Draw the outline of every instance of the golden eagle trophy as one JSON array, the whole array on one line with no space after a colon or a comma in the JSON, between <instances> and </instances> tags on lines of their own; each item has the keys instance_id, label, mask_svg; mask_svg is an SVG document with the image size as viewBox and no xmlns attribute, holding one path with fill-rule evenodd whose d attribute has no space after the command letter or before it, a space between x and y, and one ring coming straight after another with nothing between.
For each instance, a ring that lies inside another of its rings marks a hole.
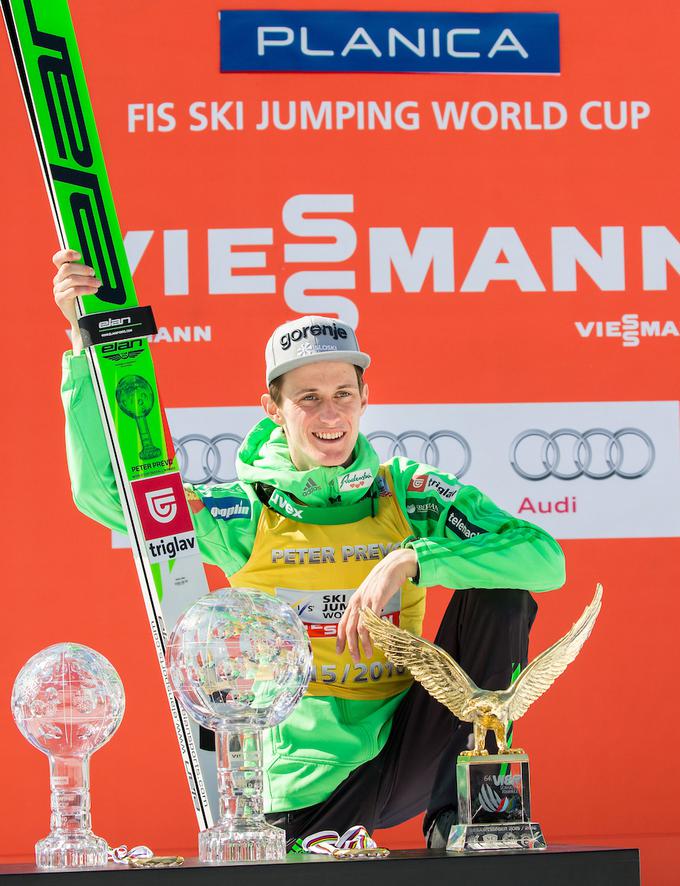
<instances>
[{"instance_id":1,"label":"golden eagle trophy","mask_svg":"<svg viewBox=\"0 0 680 886\"><path fill-rule=\"evenodd\" d=\"M450 655L437 646L378 617L369 609L363 609L362 620L374 642L394 665L406 667L431 695L451 710L458 719L473 724L474 748L461 753L457 762L458 824L452 827L446 848L451 850L500 849L545 849L546 845L539 823L530 821L529 758L521 749L508 747L507 725L525 714L531 704L543 694L577 656L592 630L601 607L602 586L598 583L593 599L567 634L534 659L508 688L500 690L481 690ZM484 746L488 730L495 732L498 754L490 755Z\"/></svg>"}]
</instances>

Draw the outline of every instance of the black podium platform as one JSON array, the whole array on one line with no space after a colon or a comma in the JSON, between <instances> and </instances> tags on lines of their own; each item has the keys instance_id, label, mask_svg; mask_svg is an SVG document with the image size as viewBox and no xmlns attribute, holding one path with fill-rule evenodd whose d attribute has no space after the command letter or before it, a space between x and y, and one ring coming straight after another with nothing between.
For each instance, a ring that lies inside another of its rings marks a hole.
<instances>
[{"instance_id":1,"label":"black podium platform","mask_svg":"<svg viewBox=\"0 0 680 886\"><path fill-rule=\"evenodd\" d=\"M640 886L639 850L562 846L555 846L540 852L494 852L458 854L435 850L395 850L385 859L335 860L327 856L309 855L288 857L285 861L265 864L252 863L223 866L207 866L188 858L182 867L159 869L136 869L117 865L95 870L51 872L40 871L30 865L0 866L0 886L48 886L47 879L56 886L200 886L302 886L438 886L457 884L463 886L496 886L502 884L529 886Z\"/></svg>"}]
</instances>

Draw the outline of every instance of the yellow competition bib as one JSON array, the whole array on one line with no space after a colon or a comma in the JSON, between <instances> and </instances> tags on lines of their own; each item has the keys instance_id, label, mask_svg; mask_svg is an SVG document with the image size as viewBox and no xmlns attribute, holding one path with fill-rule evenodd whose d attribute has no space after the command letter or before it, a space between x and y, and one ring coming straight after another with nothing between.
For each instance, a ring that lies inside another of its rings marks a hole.
<instances>
[{"instance_id":1,"label":"yellow competition bib","mask_svg":"<svg viewBox=\"0 0 680 886\"><path fill-rule=\"evenodd\" d=\"M413 532L395 498L389 470L381 465L382 491L376 505L376 514L352 523L336 525L311 525L292 520L267 507L262 510L251 555L247 563L229 578L233 586L252 588L276 595L294 608L306 627L313 648L314 670L307 694L318 696L336 696L355 700L385 698L398 694L413 682L410 674L386 661L381 651L374 648L370 661L362 657L355 665L347 648L339 656L335 650L338 624L350 598L374 566ZM414 633L421 634L425 603L425 590L407 581L385 606L384 613L394 623Z\"/></svg>"}]
</instances>

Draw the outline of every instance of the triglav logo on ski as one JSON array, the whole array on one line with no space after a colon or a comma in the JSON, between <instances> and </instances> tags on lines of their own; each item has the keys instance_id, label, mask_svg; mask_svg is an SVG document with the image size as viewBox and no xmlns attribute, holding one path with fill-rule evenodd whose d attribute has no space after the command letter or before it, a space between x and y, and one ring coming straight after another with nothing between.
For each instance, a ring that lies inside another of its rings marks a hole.
<instances>
[{"instance_id":1,"label":"triglav logo on ski","mask_svg":"<svg viewBox=\"0 0 680 886\"><path fill-rule=\"evenodd\" d=\"M164 524L171 522L177 514L177 504L172 487L166 487L155 491L146 493L145 495L150 514L157 521Z\"/></svg>"},{"instance_id":2,"label":"triglav logo on ski","mask_svg":"<svg viewBox=\"0 0 680 886\"><path fill-rule=\"evenodd\" d=\"M193 531L193 526L186 501L180 475L176 473L138 480L131 483L145 539L158 539L162 536L172 536Z\"/></svg>"}]
</instances>

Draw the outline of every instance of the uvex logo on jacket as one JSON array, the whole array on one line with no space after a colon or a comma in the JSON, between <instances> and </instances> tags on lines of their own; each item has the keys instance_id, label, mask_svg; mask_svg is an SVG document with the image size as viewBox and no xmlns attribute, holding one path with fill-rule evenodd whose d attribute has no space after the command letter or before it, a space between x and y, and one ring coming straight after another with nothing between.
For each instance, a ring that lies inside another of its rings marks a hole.
<instances>
[{"instance_id":1,"label":"uvex logo on jacket","mask_svg":"<svg viewBox=\"0 0 680 886\"><path fill-rule=\"evenodd\" d=\"M302 519L302 511L300 508L296 508L290 500L275 489L269 500L269 505L292 517Z\"/></svg>"}]
</instances>

